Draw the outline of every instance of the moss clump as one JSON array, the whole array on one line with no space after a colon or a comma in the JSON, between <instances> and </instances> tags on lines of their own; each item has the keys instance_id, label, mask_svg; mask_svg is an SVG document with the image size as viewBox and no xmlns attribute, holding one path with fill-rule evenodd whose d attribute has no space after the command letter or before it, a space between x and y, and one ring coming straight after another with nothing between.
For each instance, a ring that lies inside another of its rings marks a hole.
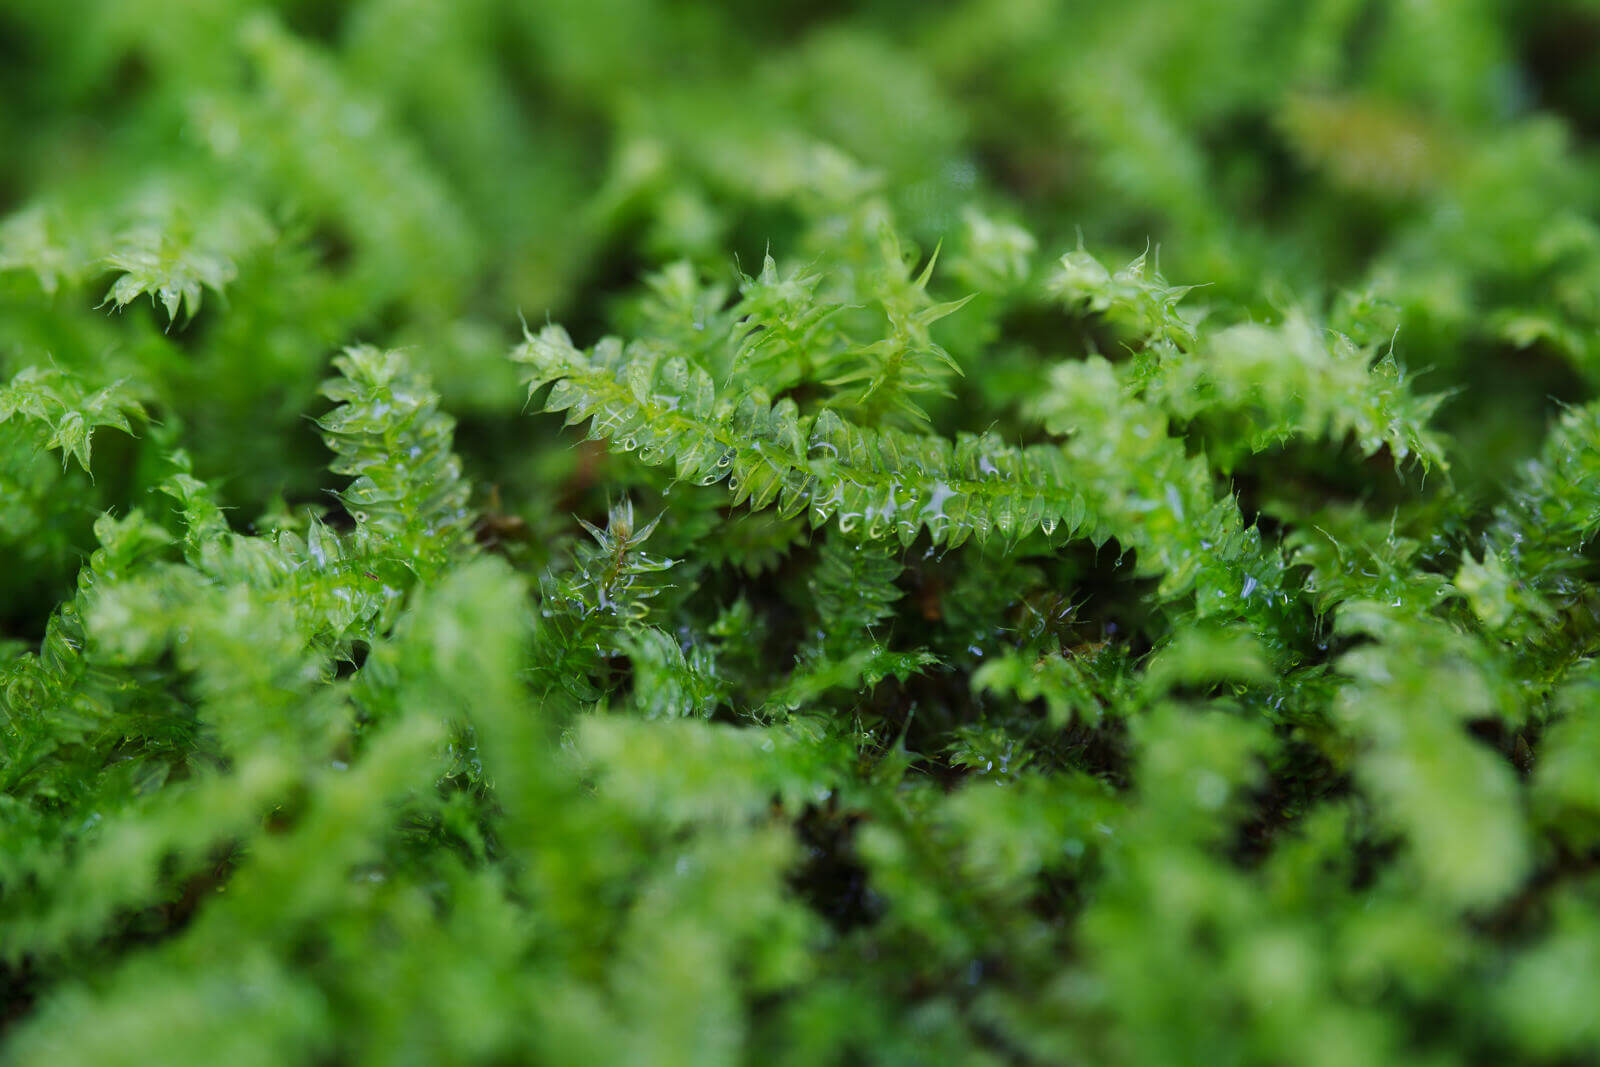
<instances>
[{"instance_id":1,"label":"moss clump","mask_svg":"<svg viewBox=\"0 0 1600 1067\"><path fill-rule=\"evenodd\" d=\"M112 1L0 11L0 452L0 1057L6 1063L1295 1063L1600 1063L1600 600L1600 301L1595 102L1572 42L1600 36L1600 17L1580 3L1155 3L770 6L366 0L345 5Z\"/></svg>"}]
</instances>

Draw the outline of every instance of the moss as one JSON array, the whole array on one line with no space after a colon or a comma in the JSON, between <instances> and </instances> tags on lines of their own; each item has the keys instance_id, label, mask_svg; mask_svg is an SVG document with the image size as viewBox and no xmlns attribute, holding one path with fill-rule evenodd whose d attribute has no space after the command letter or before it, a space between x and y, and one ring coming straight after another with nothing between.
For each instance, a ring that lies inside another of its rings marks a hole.
<instances>
[{"instance_id":1,"label":"moss","mask_svg":"<svg viewBox=\"0 0 1600 1067\"><path fill-rule=\"evenodd\" d=\"M796 16L755 5L369 0L337 6L108 0L90 6L23 4L0 19L0 275L0 957L0 1061L8 1063L1549 1063L1600 1063L1598 723L1599 175L1575 55L1592 19L1571 5L1350 3L836 3Z\"/></svg>"}]
</instances>

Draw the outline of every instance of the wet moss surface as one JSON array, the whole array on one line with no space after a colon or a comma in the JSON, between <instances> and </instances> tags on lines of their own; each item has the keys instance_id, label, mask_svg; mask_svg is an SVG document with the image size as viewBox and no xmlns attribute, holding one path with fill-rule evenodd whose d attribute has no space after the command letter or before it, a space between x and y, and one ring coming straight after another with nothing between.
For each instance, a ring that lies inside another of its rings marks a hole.
<instances>
[{"instance_id":1,"label":"wet moss surface","mask_svg":"<svg viewBox=\"0 0 1600 1067\"><path fill-rule=\"evenodd\" d=\"M342 4L122 1L0 11L0 694L0 1060L7 1063L1294 1064L1600 1063L1600 600L1600 321L1592 13L1579 3L833 3L785 12L758 5L371 0Z\"/></svg>"}]
</instances>

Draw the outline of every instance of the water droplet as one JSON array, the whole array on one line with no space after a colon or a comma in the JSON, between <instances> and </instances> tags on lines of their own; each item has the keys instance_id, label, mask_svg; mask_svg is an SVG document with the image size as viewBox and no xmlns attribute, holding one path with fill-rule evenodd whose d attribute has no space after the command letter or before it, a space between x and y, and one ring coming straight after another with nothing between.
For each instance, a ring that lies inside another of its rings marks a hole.
<instances>
[{"instance_id":1,"label":"water droplet","mask_svg":"<svg viewBox=\"0 0 1600 1067\"><path fill-rule=\"evenodd\" d=\"M944 510L944 505L958 494L949 485L943 482L934 482L928 489L928 500L921 510L919 514L931 521L935 519L947 519Z\"/></svg>"}]
</instances>

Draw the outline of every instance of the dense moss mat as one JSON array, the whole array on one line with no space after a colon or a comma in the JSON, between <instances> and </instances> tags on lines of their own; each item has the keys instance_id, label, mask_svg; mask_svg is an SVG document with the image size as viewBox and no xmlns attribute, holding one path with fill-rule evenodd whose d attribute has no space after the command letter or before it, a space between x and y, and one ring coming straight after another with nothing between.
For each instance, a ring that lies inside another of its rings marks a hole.
<instances>
[{"instance_id":1,"label":"dense moss mat","mask_svg":"<svg viewBox=\"0 0 1600 1067\"><path fill-rule=\"evenodd\" d=\"M0 911L0 1061L21 1064L1575 1064L1600 1062L1600 403L1599 6L1574 0L862 4L225 0L0 4Z\"/></svg>"}]
</instances>

